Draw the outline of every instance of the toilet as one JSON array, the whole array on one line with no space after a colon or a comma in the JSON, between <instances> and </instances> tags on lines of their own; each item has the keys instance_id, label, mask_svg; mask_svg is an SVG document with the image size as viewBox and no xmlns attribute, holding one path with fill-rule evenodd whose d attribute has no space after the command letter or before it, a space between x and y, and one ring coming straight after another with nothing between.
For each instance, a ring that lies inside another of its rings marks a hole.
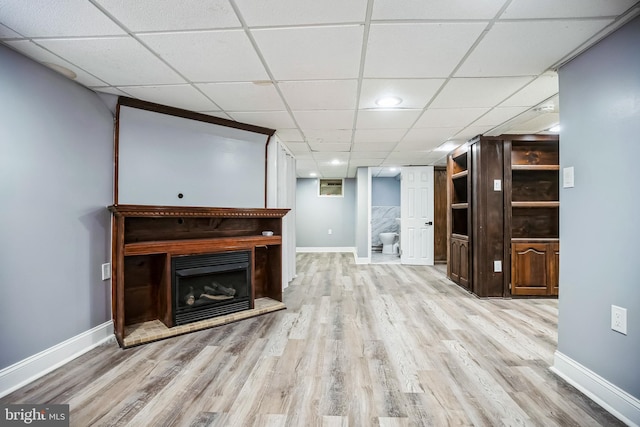
<instances>
[{"instance_id":1,"label":"toilet","mask_svg":"<svg viewBox=\"0 0 640 427\"><path fill-rule=\"evenodd\" d=\"M392 232L387 232L385 233L380 233L379 238L383 245L382 252L384 254L394 254L393 248L396 238L399 234Z\"/></svg>"}]
</instances>

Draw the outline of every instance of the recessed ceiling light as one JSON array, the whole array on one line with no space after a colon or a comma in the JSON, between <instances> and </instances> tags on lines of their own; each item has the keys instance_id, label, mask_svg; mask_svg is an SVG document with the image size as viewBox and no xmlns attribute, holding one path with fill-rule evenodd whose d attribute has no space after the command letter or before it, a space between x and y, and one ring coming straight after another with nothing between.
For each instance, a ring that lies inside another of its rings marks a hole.
<instances>
[{"instance_id":1,"label":"recessed ceiling light","mask_svg":"<svg viewBox=\"0 0 640 427\"><path fill-rule=\"evenodd\" d=\"M331 164L334 165L339 165L340 163L341 162L337 159L335 159L331 161Z\"/></svg>"},{"instance_id":2,"label":"recessed ceiling light","mask_svg":"<svg viewBox=\"0 0 640 427\"><path fill-rule=\"evenodd\" d=\"M398 169L395 167L390 167L389 170L390 172L394 172Z\"/></svg>"},{"instance_id":3,"label":"recessed ceiling light","mask_svg":"<svg viewBox=\"0 0 640 427\"><path fill-rule=\"evenodd\" d=\"M402 103L402 99L398 97L392 96L388 96L386 97L378 98L375 102L377 106L384 107L393 107L398 105Z\"/></svg>"},{"instance_id":4,"label":"recessed ceiling light","mask_svg":"<svg viewBox=\"0 0 640 427\"><path fill-rule=\"evenodd\" d=\"M312 177L316 177L317 175L317 173L313 172L312 171L309 175Z\"/></svg>"},{"instance_id":5,"label":"recessed ceiling light","mask_svg":"<svg viewBox=\"0 0 640 427\"><path fill-rule=\"evenodd\" d=\"M44 65L48 67L70 79L74 80L78 77L77 76L75 72L63 66L56 64L47 62L43 62L43 66Z\"/></svg>"}]
</instances>

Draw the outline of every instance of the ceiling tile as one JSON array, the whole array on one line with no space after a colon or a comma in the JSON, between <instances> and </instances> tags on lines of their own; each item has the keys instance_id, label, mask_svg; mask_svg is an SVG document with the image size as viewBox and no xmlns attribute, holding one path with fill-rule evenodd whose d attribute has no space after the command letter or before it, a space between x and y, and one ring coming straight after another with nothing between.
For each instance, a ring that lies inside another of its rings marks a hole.
<instances>
[{"instance_id":1,"label":"ceiling tile","mask_svg":"<svg viewBox=\"0 0 640 427\"><path fill-rule=\"evenodd\" d=\"M501 102L532 80L530 77L502 77L500 78L461 78L451 79L429 107L434 108L463 108L486 107L493 107Z\"/></svg>"},{"instance_id":2,"label":"ceiling tile","mask_svg":"<svg viewBox=\"0 0 640 427\"><path fill-rule=\"evenodd\" d=\"M308 144L303 142L286 142L285 144L289 149L295 155L306 153L310 153L311 152Z\"/></svg>"},{"instance_id":3,"label":"ceiling tile","mask_svg":"<svg viewBox=\"0 0 640 427\"><path fill-rule=\"evenodd\" d=\"M201 84L195 85L200 89L225 111L280 111L285 110L285 106L276 90L274 86L270 84L267 85L244 82L245 83L217 83Z\"/></svg>"},{"instance_id":4,"label":"ceiling tile","mask_svg":"<svg viewBox=\"0 0 640 427\"><path fill-rule=\"evenodd\" d=\"M304 142L304 137L298 129L278 129L276 134L279 139L284 142Z\"/></svg>"},{"instance_id":5,"label":"ceiling tile","mask_svg":"<svg viewBox=\"0 0 640 427\"><path fill-rule=\"evenodd\" d=\"M391 144L373 144L378 146L379 150L373 150L377 147L361 147L365 144L354 144L352 148L351 155L351 159L384 159L388 153L388 152L392 151L396 144L395 143ZM360 147L355 147L359 145Z\"/></svg>"},{"instance_id":6,"label":"ceiling tile","mask_svg":"<svg viewBox=\"0 0 640 427\"><path fill-rule=\"evenodd\" d=\"M398 128L396 129L357 129L354 136L354 142L361 143L387 143L391 142L396 143L404 136L408 129L404 128Z\"/></svg>"},{"instance_id":7,"label":"ceiling tile","mask_svg":"<svg viewBox=\"0 0 640 427\"><path fill-rule=\"evenodd\" d=\"M321 164L330 165L334 160L338 160L342 164L346 164L349 159L349 152L313 152L313 158L317 161L319 165Z\"/></svg>"},{"instance_id":8,"label":"ceiling tile","mask_svg":"<svg viewBox=\"0 0 640 427\"><path fill-rule=\"evenodd\" d=\"M292 110L331 110L354 109L356 105L356 98L358 83L354 78L353 80L334 80L312 81L289 81L279 82L278 86L282 92L287 103Z\"/></svg>"},{"instance_id":9,"label":"ceiling tile","mask_svg":"<svg viewBox=\"0 0 640 427\"><path fill-rule=\"evenodd\" d=\"M445 81L444 79L364 79L362 83L359 109L375 108L379 108L376 102L379 98L387 96L394 96L402 99L401 107L420 109L424 108Z\"/></svg>"},{"instance_id":10,"label":"ceiling tile","mask_svg":"<svg viewBox=\"0 0 640 427\"><path fill-rule=\"evenodd\" d=\"M427 128L415 129L410 130L396 148L396 151L404 149L421 150L430 150L439 145L443 142L457 134L462 128L460 127L436 127L432 128Z\"/></svg>"},{"instance_id":11,"label":"ceiling tile","mask_svg":"<svg viewBox=\"0 0 640 427\"><path fill-rule=\"evenodd\" d=\"M415 128L436 127L454 127L463 128L470 124L479 117L489 111L489 108L468 108L440 109L430 108L423 113L423 114L414 126Z\"/></svg>"},{"instance_id":12,"label":"ceiling tile","mask_svg":"<svg viewBox=\"0 0 640 427\"><path fill-rule=\"evenodd\" d=\"M379 152L385 153L394 149L398 142L363 142L361 143L353 143L353 152L362 152L372 156L373 157L378 157L372 153Z\"/></svg>"},{"instance_id":13,"label":"ceiling tile","mask_svg":"<svg viewBox=\"0 0 640 427\"><path fill-rule=\"evenodd\" d=\"M359 159L352 156L349 162L349 167L360 167L377 166L381 163L384 158L363 158Z\"/></svg>"},{"instance_id":14,"label":"ceiling tile","mask_svg":"<svg viewBox=\"0 0 640 427\"><path fill-rule=\"evenodd\" d=\"M461 139L467 141L478 135L484 134L490 130L491 130L493 126L469 126L456 134L453 138L456 140Z\"/></svg>"},{"instance_id":15,"label":"ceiling tile","mask_svg":"<svg viewBox=\"0 0 640 427\"><path fill-rule=\"evenodd\" d=\"M376 0L373 8L372 19L378 20L383 19L428 19L432 20L441 19L451 20L456 19L490 19L494 18L506 0L485 0L479 1L457 0L403 0L400 8L397 0Z\"/></svg>"},{"instance_id":16,"label":"ceiling tile","mask_svg":"<svg viewBox=\"0 0 640 427\"><path fill-rule=\"evenodd\" d=\"M487 25L484 23L417 23L404 24L372 24L370 28L364 73L364 77L380 77L384 78L405 77L425 78L430 77L448 77Z\"/></svg>"},{"instance_id":17,"label":"ceiling tile","mask_svg":"<svg viewBox=\"0 0 640 427\"><path fill-rule=\"evenodd\" d=\"M528 107L496 107L480 118L477 121L473 122L473 126L497 126L522 113L528 109Z\"/></svg>"},{"instance_id":18,"label":"ceiling tile","mask_svg":"<svg viewBox=\"0 0 640 427\"><path fill-rule=\"evenodd\" d=\"M350 151L351 143L336 143L324 142L320 143L314 142L309 142L309 147L310 145L312 151L317 152L346 152Z\"/></svg>"},{"instance_id":19,"label":"ceiling tile","mask_svg":"<svg viewBox=\"0 0 640 427\"><path fill-rule=\"evenodd\" d=\"M186 83L183 79L133 38L127 37L114 37L112 38L101 38L53 39L39 40L38 43L63 58L113 86L132 85L175 84Z\"/></svg>"},{"instance_id":20,"label":"ceiling tile","mask_svg":"<svg viewBox=\"0 0 640 427\"><path fill-rule=\"evenodd\" d=\"M546 130L560 122L559 113L543 113L535 116L529 120L517 124L511 128L510 132L517 133L535 133L540 132Z\"/></svg>"},{"instance_id":21,"label":"ceiling tile","mask_svg":"<svg viewBox=\"0 0 640 427\"><path fill-rule=\"evenodd\" d=\"M113 16L133 32L177 30L195 30L236 27L242 26L228 0L191 0L169 1L147 0L124 1L120 0L95 0Z\"/></svg>"},{"instance_id":22,"label":"ceiling tile","mask_svg":"<svg viewBox=\"0 0 640 427\"><path fill-rule=\"evenodd\" d=\"M265 111L263 112L230 112L228 113L234 120L253 125L266 127L271 129L288 128L294 127L294 123L287 111Z\"/></svg>"},{"instance_id":23,"label":"ceiling tile","mask_svg":"<svg viewBox=\"0 0 640 427\"><path fill-rule=\"evenodd\" d=\"M248 26L272 26L333 23L364 22L367 4L367 0L325 0L321 1L313 0L281 0L274 2L247 0L234 0Z\"/></svg>"},{"instance_id":24,"label":"ceiling tile","mask_svg":"<svg viewBox=\"0 0 640 427\"><path fill-rule=\"evenodd\" d=\"M325 166L319 166L319 170L323 177L328 178L341 178L347 175L348 167L347 163L342 165L334 166L333 165Z\"/></svg>"},{"instance_id":25,"label":"ceiling tile","mask_svg":"<svg viewBox=\"0 0 640 427\"><path fill-rule=\"evenodd\" d=\"M132 97L160 104L172 106L193 111L198 111L220 109L196 89L190 85L183 85L145 86L136 86L120 87L118 88Z\"/></svg>"},{"instance_id":26,"label":"ceiling tile","mask_svg":"<svg viewBox=\"0 0 640 427\"><path fill-rule=\"evenodd\" d=\"M624 12L635 4L638 0L565 0L561 1L553 0L513 0L500 18L503 19L527 19L550 18L585 17L600 17L615 16Z\"/></svg>"},{"instance_id":27,"label":"ceiling tile","mask_svg":"<svg viewBox=\"0 0 640 427\"><path fill-rule=\"evenodd\" d=\"M292 112L305 135L309 129L351 129L353 125L354 111L350 110L341 110L323 111L320 110L316 111L294 111Z\"/></svg>"},{"instance_id":28,"label":"ceiling tile","mask_svg":"<svg viewBox=\"0 0 640 427\"><path fill-rule=\"evenodd\" d=\"M265 80L268 76L259 58L244 31L240 30L230 30L226 31L209 31L195 32L146 34L138 37L188 79L193 82L223 82Z\"/></svg>"},{"instance_id":29,"label":"ceiling tile","mask_svg":"<svg viewBox=\"0 0 640 427\"><path fill-rule=\"evenodd\" d=\"M307 141L312 142L351 142L352 133L352 129L309 129L304 132Z\"/></svg>"},{"instance_id":30,"label":"ceiling tile","mask_svg":"<svg viewBox=\"0 0 640 427\"><path fill-rule=\"evenodd\" d=\"M536 75L544 72L587 39L595 34L612 21L608 19L598 19L581 21L537 21L499 22L494 25L488 33L456 72L456 77L497 76L513 76Z\"/></svg>"},{"instance_id":31,"label":"ceiling tile","mask_svg":"<svg viewBox=\"0 0 640 427\"><path fill-rule=\"evenodd\" d=\"M505 107L512 106L533 106L557 94L559 90L558 83L558 77L557 73L553 72L551 73L546 73L537 78L505 101L500 105Z\"/></svg>"},{"instance_id":32,"label":"ceiling tile","mask_svg":"<svg viewBox=\"0 0 640 427\"><path fill-rule=\"evenodd\" d=\"M363 26L349 26L317 27L253 30L252 33L264 57L269 68L277 80L349 79L358 77L362 44Z\"/></svg>"},{"instance_id":33,"label":"ceiling tile","mask_svg":"<svg viewBox=\"0 0 640 427\"><path fill-rule=\"evenodd\" d=\"M393 129L406 128L411 126L422 112L422 110L386 110L362 110L358 112L357 127L359 129Z\"/></svg>"},{"instance_id":34,"label":"ceiling tile","mask_svg":"<svg viewBox=\"0 0 640 427\"><path fill-rule=\"evenodd\" d=\"M0 8L2 12L1 20L4 25L26 37L57 37L72 36L77 37L96 36L123 35L127 33L104 14L89 1L81 0L52 1L48 0L17 0L13 1L2 1Z\"/></svg>"},{"instance_id":35,"label":"ceiling tile","mask_svg":"<svg viewBox=\"0 0 640 427\"><path fill-rule=\"evenodd\" d=\"M60 58L32 42L28 40L19 40L17 41L5 41L6 44L41 63L47 63L62 66L74 72L77 76L75 80L80 83L87 86L104 86L106 83L92 75L65 60Z\"/></svg>"},{"instance_id":36,"label":"ceiling tile","mask_svg":"<svg viewBox=\"0 0 640 427\"><path fill-rule=\"evenodd\" d=\"M0 25L0 39L20 38L21 36L7 27L1 24Z\"/></svg>"},{"instance_id":37,"label":"ceiling tile","mask_svg":"<svg viewBox=\"0 0 640 427\"><path fill-rule=\"evenodd\" d=\"M424 160L426 157L426 153L419 151L404 151L402 152L396 151L390 153L386 159L382 163L382 165L396 166L398 165L403 166L416 165L420 165L424 164Z\"/></svg>"},{"instance_id":38,"label":"ceiling tile","mask_svg":"<svg viewBox=\"0 0 640 427\"><path fill-rule=\"evenodd\" d=\"M91 87L92 91L110 94L111 94L119 96L131 96L114 87L108 86L97 86L95 87Z\"/></svg>"},{"instance_id":39,"label":"ceiling tile","mask_svg":"<svg viewBox=\"0 0 640 427\"><path fill-rule=\"evenodd\" d=\"M238 121L226 113L222 111L198 111L198 113L209 115L213 117L223 118L225 119Z\"/></svg>"}]
</instances>

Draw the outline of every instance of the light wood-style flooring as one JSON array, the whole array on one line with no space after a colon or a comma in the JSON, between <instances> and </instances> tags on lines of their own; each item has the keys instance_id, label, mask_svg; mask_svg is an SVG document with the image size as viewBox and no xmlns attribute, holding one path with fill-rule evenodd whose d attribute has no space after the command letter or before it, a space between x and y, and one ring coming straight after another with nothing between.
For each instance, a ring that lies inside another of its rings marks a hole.
<instances>
[{"instance_id":1,"label":"light wood-style flooring","mask_svg":"<svg viewBox=\"0 0 640 427\"><path fill-rule=\"evenodd\" d=\"M612 426L623 424L549 371L557 341L557 299L478 299L447 280L441 268L394 265L354 265L352 254L298 254L298 276L283 293L287 310L124 350L114 342L102 345L55 371L0 400L4 403L69 403L71 426L329 426L438 426L459 425Z\"/></svg>"}]
</instances>

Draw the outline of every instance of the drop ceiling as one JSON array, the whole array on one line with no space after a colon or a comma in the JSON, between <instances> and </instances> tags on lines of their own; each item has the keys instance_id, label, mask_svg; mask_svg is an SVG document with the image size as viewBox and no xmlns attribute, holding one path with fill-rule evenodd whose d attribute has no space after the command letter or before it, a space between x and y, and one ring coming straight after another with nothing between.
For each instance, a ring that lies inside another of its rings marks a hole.
<instances>
[{"instance_id":1,"label":"drop ceiling","mask_svg":"<svg viewBox=\"0 0 640 427\"><path fill-rule=\"evenodd\" d=\"M358 166L384 167L441 164L448 150L478 134L543 132L559 122L558 83L556 68L639 14L640 2L628 0L325 0L136 0L0 0L0 42L42 63L71 71L76 82L98 92L127 96L275 129L279 138L297 158L297 176L354 177ZM375 102L384 95L399 97L403 102L395 108L381 109Z\"/></svg>"}]
</instances>

